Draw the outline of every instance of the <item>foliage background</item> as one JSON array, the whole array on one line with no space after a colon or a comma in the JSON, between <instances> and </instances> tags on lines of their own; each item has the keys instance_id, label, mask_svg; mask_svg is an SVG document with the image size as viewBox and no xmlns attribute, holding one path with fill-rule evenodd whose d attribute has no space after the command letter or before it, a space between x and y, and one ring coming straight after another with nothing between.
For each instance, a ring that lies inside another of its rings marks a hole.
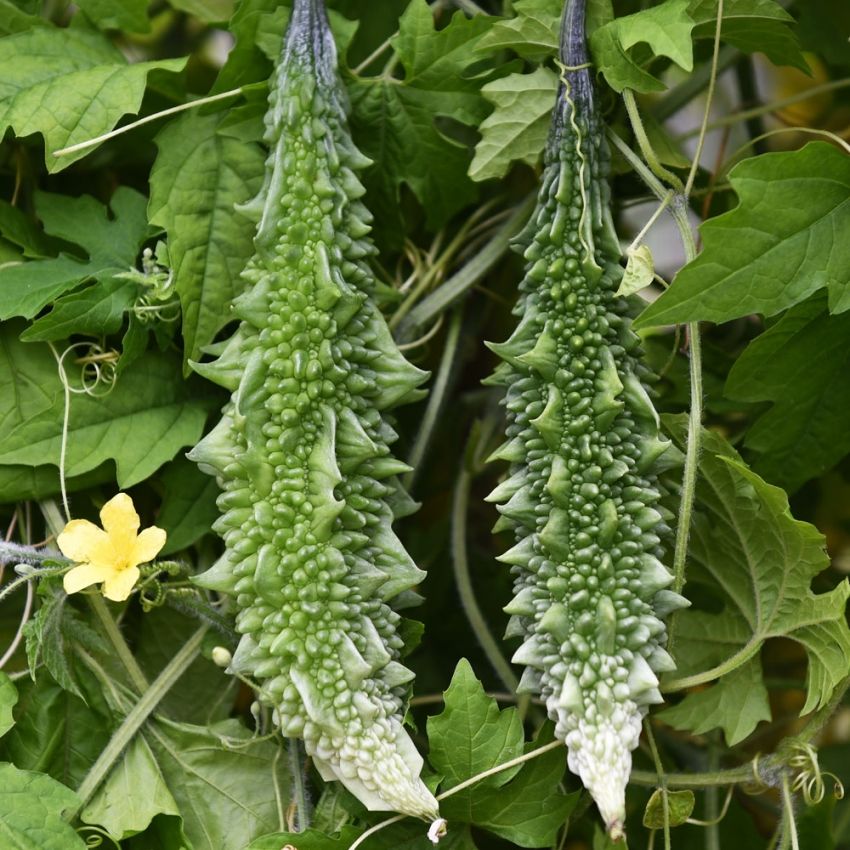
<instances>
[{"instance_id":1,"label":"foliage background","mask_svg":"<svg viewBox=\"0 0 850 850\"><path fill-rule=\"evenodd\" d=\"M289 11L278 0L91 0L0 0L0 517L11 539L36 544L57 531L61 453L74 517L91 517L118 488L130 491L144 519L168 530L166 554L194 573L215 560L215 483L182 457L216 419L224 396L190 368L225 332L241 269L251 252L252 226L237 210L261 185L265 87ZM656 392L670 432L681 437L688 396L688 348L671 324L702 321L705 439L687 587L695 609L680 620L676 641L680 677L696 677L737 657L717 684L676 697L653 725L666 770L701 774L746 765L804 727L797 715L825 705L831 717L819 737L821 762L847 780L850 711L841 704L850 640L843 614L850 552L850 370L847 358L850 252L850 161L839 143L850 134L850 14L839 0L725 0L714 109L688 206L705 252L685 269L675 229L665 215L647 236L658 272L674 285L641 319L647 357L661 376ZM509 688L479 645L480 617L500 637L511 576L493 560L506 542L490 536L494 510L483 500L502 470L481 461L499 440L498 395L480 385L495 363L481 341L506 338L521 264L507 249L534 192L556 81L557 0L459 2L340 0L330 3L356 143L375 162L365 175L389 323L414 362L435 372L433 399L399 412L400 454L418 461L407 482L422 508L398 527L403 541L429 575L410 662L417 673L412 719L443 788L522 752L525 739L549 740L539 707L498 710L474 679L510 702ZM47 575L0 602L0 646L9 647L27 617L26 637L0 673L0 815L23 847L80 848L80 834L139 849L280 847L280 830L303 822L302 757L266 734L270 718L251 714L251 689L227 677L210 659L213 645L233 646L230 620L190 587L177 566L122 610L66 597ZM606 122L633 148L639 148L620 91L632 91L660 166L686 178L712 72L716 0L590 2L591 45ZM592 810L557 750L452 799L449 847L606 847ZM719 827L677 826L672 846L770 846L771 834L790 840L777 786L757 797L737 790ZM307 770L315 831L291 840L300 849L346 847L373 817ZM82 812L74 795L143 690L132 664L145 681L180 673ZM818 805L797 807L800 847L850 847L850 805L826 795ZM628 162L615 151L612 194L625 247L658 205ZM197 97L240 89L240 94L138 127L92 149L57 159L53 152ZM641 814L657 778L645 744L631 801L630 847L648 847ZM365 846L427 847L418 825L403 824ZM719 812L723 791L697 791L697 817ZM465 560L479 613L461 617ZM135 663L116 657L115 615ZM725 582L742 563L749 569L739 585Z\"/></svg>"}]
</instances>

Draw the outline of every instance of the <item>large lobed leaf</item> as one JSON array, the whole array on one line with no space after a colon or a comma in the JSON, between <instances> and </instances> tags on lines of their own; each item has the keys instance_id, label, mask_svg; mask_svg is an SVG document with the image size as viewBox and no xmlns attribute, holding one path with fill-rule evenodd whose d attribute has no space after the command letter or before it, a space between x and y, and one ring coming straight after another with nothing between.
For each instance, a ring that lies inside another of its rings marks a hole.
<instances>
[{"instance_id":1,"label":"large lobed leaf","mask_svg":"<svg viewBox=\"0 0 850 850\"><path fill-rule=\"evenodd\" d=\"M187 114L166 126L155 138L159 152L151 174L150 220L168 232L169 255L183 312L182 322L186 359L200 360L204 346L208 345L223 326L232 320L231 302L242 289L239 276L252 251L253 222L235 209L236 205L249 201L259 189L262 179L264 156L258 145L239 141L216 133L223 116L219 113L211 115Z\"/></svg>"},{"instance_id":2,"label":"large lobed leaf","mask_svg":"<svg viewBox=\"0 0 850 850\"><path fill-rule=\"evenodd\" d=\"M93 471L106 461L114 461L118 485L124 489L144 480L185 446L194 444L200 437L210 407L217 403L194 382L182 382L179 377L179 360L171 354L148 352L123 371L110 393L99 388L94 396L83 393L71 395L65 468L68 478ZM40 468L51 465L57 491L65 399L55 357L46 344L20 342L20 324L8 321L0 327L0 394L11 402L0 414L0 473L7 465ZM72 356L65 359L69 379L77 385ZM0 501L20 497L4 488L0 493Z\"/></svg>"},{"instance_id":3,"label":"large lobed leaf","mask_svg":"<svg viewBox=\"0 0 850 850\"><path fill-rule=\"evenodd\" d=\"M676 677L687 676L732 660L739 666L756 657L767 639L783 637L799 643L808 654L807 697L802 714L824 706L847 671L850 637L845 611L850 585L845 578L829 592L814 594L810 582L829 566L822 535L814 526L791 517L786 492L769 484L745 466L733 448L717 434L705 430L691 542L688 582L712 588L723 607L719 613L691 609L680 613L674 621L673 642L679 667ZM717 723L729 729L749 699L748 688L728 689L723 702L716 698ZM667 421L676 440L683 442L684 420L670 417Z\"/></svg>"},{"instance_id":4,"label":"large lobed leaf","mask_svg":"<svg viewBox=\"0 0 850 850\"><path fill-rule=\"evenodd\" d=\"M558 85L558 75L543 66L529 74L513 74L486 84L481 91L496 109L479 126L482 136L476 147L474 158L469 169L469 176L476 181L504 177L512 162L518 160L533 166L539 160L549 129L550 118Z\"/></svg>"},{"instance_id":5,"label":"large lobed leaf","mask_svg":"<svg viewBox=\"0 0 850 850\"><path fill-rule=\"evenodd\" d=\"M745 444L755 455L754 470L790 492L829 469L850 451L850 346L850 311L835 316L828 313L826 293L821 292L805 302L792 308L748 346L732 367L726 386L726 395L734 399L752 402L770 401L773 405L746 431Z\"/></svg>"},{"instance_id":6,"label":"large lobed leaf","mask_svg":"<svg viewBox=\"0 0 850 850\"><path fill-rule=\"evenodd\" d=\"M35 193L36 210L46 233L78 246L87 258L80 259L64 251L55 257L43 256L50 249L44 238L25 217L6 215L1 222L29 254L41 258L0 268L0 320L15 316L30 318L64 293L93 278L106 287L88 290L83 300L89 302L115 297L115 293L126 288L127 281L116 283L113 276L134 266L140 249L150 232L146 219L144 197L133 189L120 186L114 193L107 207L89 195L76 197L40 192ZM40 319L25 332L32 338L61 339L61 327L70 314L78 316L88 308L77 304L76 296L66 302L60 301L53 312ZM92 291L101 293L101 297L92 296Z\"/></svg>"},{"instance_id":7,"label":"large lobed leaf","mask_svg":"<svg viewBox=\"0 0 850 850\"><path fill-rule=\"evenodd\" d=\"M756 312L769 317L802 301L820 289L827 289L830 310L836 314L850 308L850 156L823 142L813 142L791 153L770 153L743 161L730 172L730 180L739 197L738 207L701 225L704 250L678 273L669 289L637 318L636 327L696 321L722 322Z\"/></svg>"},{"instance_id":8,"label":"large lobed leaf","mask_svg":"<svg viewBox=\"0 0 850 850\"><path fill-rule=\"evenodd\" d=\"M399 194L402 184L408 185L423 206L429 225L436 228L444 224L453 214L475 199L476 188L466 175L471 157L468 146L448 137L436 124L439 117L474 126L487 114L486 104L479 90L484 80L466 75L467 69L482 58L474 49L493 21L485 15L468 19L458 11L444 29L437 30L427 0L412 0L399 22L399 31L391 43L405 74L402 81L387 75L354 79L349 88L353 107L351 122L355 139L364 154L373 160L373 165L363 173L370 208L386 227L399 220Z\"/></svg>"},{"instance_id":9,"label":"large lobed leaf","mask_svg":"<svg viewBox=\"0 0 850 850\"><path fill-rule=\"evenodd\" d=\"M119 760L81 816L85 822L102 825L116 840L144 830L157 815L181 816L186 837L194 850L242 850L252 839L277 827L279 822L279 800L288 800L287 764L276 744L263 739L254 740L250 732L236 720L226 720L208 727L170 721L160 717L149 721L123 758Z\"/></svg>"},{"instance_id":10,"label":"large lobed leaf","mask_svg":"<svg viewBox=\"0 0 850 850\"><path fill-rule=\"evenodd\" d=\"M112 129L124 114L139 112L148 74L155 69L176 72L184 67L186 58L129 64L105 36L80 28L35 27L0 40L0 137L10 126L19 137L40 133L45 141L47 167L49 172L59 171L91 152L90 148L58 158L53 156L54 151L98 136Z\"/></svg>"}]
</instances>

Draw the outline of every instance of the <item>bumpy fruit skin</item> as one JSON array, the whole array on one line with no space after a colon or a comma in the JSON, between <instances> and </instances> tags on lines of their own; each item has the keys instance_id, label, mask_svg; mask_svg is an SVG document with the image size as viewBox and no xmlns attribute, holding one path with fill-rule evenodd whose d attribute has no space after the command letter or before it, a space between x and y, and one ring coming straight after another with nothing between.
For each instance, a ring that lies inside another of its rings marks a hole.
<instances>
[{"instance_id":1,"label":"bumpy fruit skin","mask_svg":"<svg viewBox=\"0 0 850 850\"><path fill-rule=\"evenodd\" d=\"M489 382L506 386L507 441L492 457L511 461L510 475L490 496L502 515L496 529L512 528L518 543L499 559L513 567L515 596L505 610L512 615L507 634L525 638L512 660L526 666L520 688L543 696L559 737L567 744L569 766L591 792L612 836L621 836L625 814L625 790L644 715L650 704L660 702L657 674L672 669L663 616L687 602L667 589L673 578L660 561L662 536L667 533L654 466L670 444L658 434L658 417L641 379L651 377L640 361L639 340L631 330L629 304L615 295L621 275L619 244L612 223L606 179L608 154L593 97L584 46L584 0L568 0L562 26L563 78L557 100L537 206L524 236L526 273L520 285L519 324L506 342L489 346L504 360Z\"/></svg>"},{"instance_id":2,"label":"bumpy fruit skin","mask_svg":"<svg viewBox=\"0 0 850 850\"><path fill-rule=\"evenodd\" d=\"M380 412L415 397L426 374L403 360L372 297L374 282L367 260L375 250L366 238L371 217L359 199L365 192L355 173L369 162L355 149L347 130L333 42L321 0L296 0L282 53L271 84L266 137L270 148L264 189L248 211L257 217L256 252L242 275L249 286L233 305L241 325L213 364L195 364L199 373L233 391L219 424L189 453L202 469L218 477L221 516L214 527L227 544L224 555L197 583L235 597L240 641L230 667L262 682L261 699L272 706L283 734L301 737L324 779L338 779L371 810L394 810L433 820L438 804L419 778L422 760L402 726L403 707L412 673L398 661L404 644L398 632L400 617L392 608L416 598L409 590L424 577L391 529L391 522L411 505L394 477L408 467L392 457L388 445L397 437Z\"/></svg>"}]
</instances>

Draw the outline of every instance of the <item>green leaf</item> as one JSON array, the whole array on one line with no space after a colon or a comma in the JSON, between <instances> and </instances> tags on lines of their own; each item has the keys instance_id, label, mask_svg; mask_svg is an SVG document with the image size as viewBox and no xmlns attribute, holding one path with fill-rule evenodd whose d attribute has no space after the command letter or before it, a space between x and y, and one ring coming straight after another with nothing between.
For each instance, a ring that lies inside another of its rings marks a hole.
<instances>
[{"instance_id":1,"label":"green leaf","mask_svg":"<svg viewBox=\"0 0 850 850\"><path fill-rule=\"evenodd\" d=\"M104 30L122 30L134 33L149 33L151 28L147 14L148 0L77 0L77 5L98 28Z\"/></svg>"},{"instance_id":2,"label":"green leaf","mask_svg":"<svg viewBox=\"0 0 850 850\"><path fill-rule=\"evenodd\" d=\"M771 717L768 692L764 684L759 659L753 658L708 688L687 694L681 702L659 713L659 718L678 730L701 734L716 728L721 728L728 746L733 747L749 736L761 721L769 721Z\"/></svg>"},{"instance_id":3,"label":"green leaf","mask_svg":"<svg viewBox=\"0 0 850 850\"><path fill-rule=\"evenodd\" d=\"M31 258L48 256L51 252L48 240L32 219L21 210L4 200L0 200L0 234L6 240L21 248L24 256Z\"/></svg>"},{"instance_id":4,"label":"green leaf","mask_svg":"<svg viewBox=\"0 0 850 850\"><path fill-rule=\"evenodd\" d=\"M471 154L469 147L447 136L437 125L437 119L447 118L465 125L477 126L488 110L479 90L486 79L466 77L467 68L481 59L474 49L493 20L483 15L468 19L458 11L445 28L436 31L432 11L425 0L412 0L399 22L399 34L392 39L395 54L404 69L404 80L389 77L357 78L349 86L352 102L351 124L357 146L375 163L363 173L370 208L382 224L384 233L393 226L400 233L399 191L402 184L408 185L423 206L429 227L438 228L476 197L476 188L467 175Z\"/></svg>"},{"instance_id":5,"label":"green leaf","mask_svg":"<svg viewBox=\"0 0 850 850\"><path fill-rule=\"evenodd\" d=\"M82 290L63 297L56 301L50 312L36 321L20 335L24 342L68 339L73 334L84 334L96 336L107 335L117 332L122 325L125 313L135 301L139 287L135 282L119 279L104 279Z\"/></svg>"},{"instance_id":6,"label":"green leaf","mask_svg":"<svg viewBox=\"0 0 850 850\"><path fill-rule=\"evenodd\" d=\"M203 349L231 318L231 301L243 289L239 274L253 251L254 222L235 210L235 205L247 202L257 194L262 180L264 156L258 145L245 143L220 135L216 131L223 113L202 116L192 112L168 124L155 138L159 152L151 173L150 221L168 231L169 255L183 311L183 331L186 359L200 360Z\"/></svg>"},{"instance_id":7,"label":"green leaf","mask_svg":"<svg viewBox=\"0 0 850 850\"><path fill-rule=\"evenodd\" d=\"M466 659L461 659L457 665L450 686L445 692L444 711L427 719L427 730L430 744L429 760L434 769L443 776L442 787L446 790L479 773L522 754L524 739L521 721L515 709L511 708L500 711L495 701L485 694L483 687ZM513 768L494 775L478 784L475 789L499 787L515 775L520 768ZM472 789L451 797L453 806L465 805L476 792Z\"/></svg>"},{"instance_id":8,"label":"green leaf","mask_svg":"<svg viewBox=\"0 0 850 850\"><path fill-rule=\"evenodd\" d=\"M37 15L29 13L23 10L12 0L0 0L0 35L7 35L30 29L39 26L48 26L47 21Z\"/></svg>"},{"instance_id":9,"label":"green leaf","mask_svg":"<svg viewBox=\"0 0 850 850\"><path fill-rule=\"evenodd\" d=\"M137 735L131 742L93 798L80 813L82 822L100 825L117 841L146 830L154 817L160 814L180 817L180 811L160 771L149 745L143 735Z\"/></svg>"},{"instance_id":10,"label":"green leaf","mask_svg":"<svg viewBox=\"0 0 850 850\"><path fill-rule=\"evenodd\" d=\"M162 506L157 518L157 524L166 530L168 537L160 556L169 555L187 548L206 534L210 533L211 525L219 516L216 499L220 492L215 479L200 472L197 465L179 456L162 473L164 496Z\"/></svg>"},{"instance_id":11,"label":"green leaf","mask_svg":"<svg viewBox=\"0 0 850 850\"><path fill-rule=\"evenodd\" d=\"M721 322L758 312L769 317L807 298L822 287L828 290L830 311L840 314L850 306L850 157L824 142L812 142L798 151L766 154L743 161L730 172L730 180L740 199L736 209L710 220L700 227L704 248L697 258L679 271L669 289L637 318L636 327L696 321Z\"/></svg>"},{"instance_id":12,"label":"green leaf","mask_svg":"<svg viewBox=\"0 0 850 850\"><path fill-rule=\"evenodd\" d=\"M440 805L441 814L451 823L467 823L488 830L523 847L542 847L551 844L577 802L578 794L565 796L557 791L564 772L566 749L558 748L524 764L497 773L442 801ZM446 790L469 778L518 756L535 746L524 747L521 721L513 708L500 711L492 698L487 696L466 659L460 659L445 697L443 713L428 718L429 762L442 777L441 786ZM536 741L537 745L548 743L550 739Z\"/></svg>"},{"instance_id":13,"label":"green leaf","mask_svg":"<svg viewBox=\"0 0 850 850\"><path fill-rule=\"evenodd\" d=\"M0 764L0 799L4 799L3 816L0 820L0 837L4 846L14 850L85 850L86 846L82 839L62 817L62 812L76 806L77 798L74 792L44 774L17 769L13 764Z\"/></svg>"},{"instance_id":14,"label":"green leaf","mask_svg":"<svg viewBox=\"0 0 850 850\"><path fill-rule=\"evenodd\" d=\"M54 151L98 136L111 130L124 114L139 112L148 74L155 69L177 72L183 69L186 59L174 59L128 64L121 53L103 35L78 28L57 28L39 27L0 39L0 135L11 127L19 138L38 132L45 138L45 155L48 172L57 172L91 152L90 148L58 158L52 155Z\"/></svg>"},{"instance_id":15,"label":"green leaf","mask_svg":"<svg viewBox=\"0 0 850 850\"><path fill-rule=\"evenodd\" d=\"M808 654L807 697L802 714L825 705L846 673L846 660L850 653L850 634L844 613L850 587L846 578L826 593L813 594L810 581L829 566L822 535L814 526L791 517L786 492L767 483L746 467L727 442L711 431L704 431L697 496L698 504L692 528L688 581L712 588L723 607L719 613L687 609L674 620L674 641L679 678L722 664L732 669L756 657L766 639L783 637L799 643ZM748 698L747 688L729 693L728 711L741 711ZM685 428L682 418L664 417L677 442L683 445Z\"/></svg>"},{"instance_id":16,"label":"green leaf","mask_svg":"<svg viewBox=\"0 0 850 850\"><path fill-rule=\"evenodd\" d=\"M749 345L732 367L726 387L726 395L734 399L753 402L770 401L773 405L748 429L744 444L756 454L755 470L792 493L809 479L817 477L833 466L850 451L850 352L846 343L850 335L850 312L830 317L825 294L820 294L790 310Z\"/></svg>"},{"instance_id":17,"label":"green leaf","mask_svg":"<svg viewBox=\"0 0 850 850\"><path fill-rule=\"evenodd\" d=\"M478 44L477 50L492 50L511 49L519 55L532 61L541 61L549 56L556 54L558 47L561 5L560 0L517 0L513 5L514 17L496 22L488 33L483 36Z\"/></svg>"},{"instance_id":18,"label":"green leaf","mask_svg":"<svg viewBox=\"0 0 850 850\"><path fill-rule=\"evenodd\" d=\"M157 710L173 720L201 724L207 724L225 719L230 715L239 685L236 678L228 675L210 660L208 653L198 655L164 697ZM179 611L166 607L152 609L146 614L139 625L134 646L136 657L143 671L153 680L173 657L175 648L183 645L199 626L198 620L185 615L182 607ZM207 647L228 643L225 637L211 631L207 637ZM187 600L193 598L187 594L179 598ZM157 524L162 525L161 516L157 515Z\"/></svg>"},{"instance_id":19,"label":"green leaf","mask_svg":"<svg viewBox=\"0 0 850 850\"><path fill-rule=\"evenodd\" d=\"M169 4L174 8L188 13L207 23L215 23L227 21L233 13L234 0L169 0Z\"/></svg>"},{"instance_id":20,"label":"green leaf","mask_svg":"<svg viewBox=\"0 0 850 850\"><path fill-rule=\"evenodd\" d=\"M47 233L78 245L88 257L82 261L66 253L52 258L36 260L0 269L0 320L15 316L31 317L64 292L91 278L107 279L135 264L139 251L149 232L145 214L145 198L136 191L126 187L119 187L112 196L108 207L87 195L75 197L38 192L35 196L37 210Z\"/></svg>"},{"instance_id":21,"label":"green leaf","mask_svg":"<svg viewBox=\"0 0 850 850\"><path fill-rule=\"evenodd\" d=\"M671 827L679 826L686 822L693 812L695 801L694 793L690 790L670 791L664 792L660 789L656 789L650 798L643 815L643 825L650 829L665 829L665 823Z\"/></svg>"},{"instance_id":22,"label":"green leaf","mask_svg":"<svg viewBox=\"0 0 850 850\"><path fill-rule=\"evenodd\" d=\"M4 673L0 671L0 738L14 726L13 709L18 700L18 692L12 680Z\"/></svg>"},{"instance_id":23,"label":"green leaf","mask_svg":"<svg viewBox=\"0 0 850 850\"><path fill-rule=\"evenodd\" d=\"M801 52L797 38L790 26L794 24L794 18L789 14L774 0L724 0L721 36L723 41L747 53L762 52L776 65L791 65L808 73L808 66ZM692 0L688 12L696 23L693 33L694 38L714 38L718 5L718 0Z\"/></svg>"},{"instance_id":24,"label":"green leaf","mask_svg":"<svg viewBox=\"0 0 850 850\"><path fill-rule=\"evenodd\" d=\"M53 679L63 688L78 697L84 698L79 683L74 656L74 646L79 645L90 651L106 651L106 646L102 638L80 616L57 580L41 579L38 586L40 604L36 613L24 627L30 672L34 672L41 660Z\"/></svg>"},{"instance_id":25,"label":"green leaf","mask_svg":"<svg viewBox=\"0 0 850 850\"><path fill-rule=\"evenodd\" d=\"M156 758L158 768L184 819L184 830L194 850L241 850L256 837L278 828L279 820L277 794L283 800L289 800L287 760L275 743L267 741L252 742L252 734L236 720L227 720L209 727L178 723L159 718L147 724L143 733Z\"/></svg>"},{"instance_id":26,"label":"green leaf","mask_svg":"<svg viewBox=\"0 0 850 850\"><path fill-rule=\"evenodd\" d=\"M845 68L850 67L850 4L836 4L831 0L808 0L798 10L799 17L797 29L804 48L815 52L830 64Z\"/></svg>"},{"instance_id":27,"label":"green leaf","mask_svg":"<svg viewBox=\"0 0 850 850\"><path fill-rule=\"evenodd\" d=\"M185 446L192 445L200 438L209 409L217 403L215 396L199 393L203 386L200 381L182 382L179 377L179 364L172 354L147 352L122 373L109 393L97 395L75 394L71 397L66 460L67 476L82 475L109 460L115 461L118 486L123 489L144 480ZM64 407L64 394L55 359L47 344L19 342L19 324L10 322L0 326L0 394L13 401L0 415L0 464L39 466L50 463L59 466ZM65 360L70 381L77 383L70 357Z\"/></svg>"},{"instance_id":28,"label":"green leaf","mask_svg":"<svg viewBox=\"0 0 850 850\"><path fill-rule=\"evenodd\" d=\"M609 85L620 93L627 88L641 92L659 91L665 88L663 83L643 69L629 53L630 49L641 43L646 43L654 56L666 56L687 72L693 69L693 52L691 36L694 22L688 13L688 0L666 0L661 4L628 16L616 18L593 32L590 37L590 47L596 67L601 71Z\"/></svg>"},{"instance_id":29,"label":"green leaf","mask_svg":"<svg viewBox=\"0 0 850 850\"><path fill-rule=\"evenodd\" d=\"M637 249L627 251L627 264L617 292L617 296L626 296L633 295L651 284L654 278L654 262L650 248L645 244L640 244Z\"/></svg>"},{"instance_id":30,"label":"green leaf","mask_svg":"<svg viewBox=\"0 0 850 850\"><path fill-rule=\"evenodd\" d=\"M522 847L549 847L554 845L562 828L578 802L581 792L563 795L558 790L566 765L566 752L565 748L553 750L526 764L515 778L496 791L477 795L473 798L468 820L472 823ZM450 819L454 807L448 805L455 798L450 798L440 805ZM533 750L535 746L528 746L527 751Z\"/></svg>"},{"instance_id":31,"label":"green leaf","mask_svg":"<svg viewBox=\"0 0 850 850\"><path fill-rule=\"evenodd\" d=\"M490 82L482 88L482 93L495 107L493 113L484 120L479 127L482 137L477 144L474 158L469 169L469 176L475 181L504 177L513 161L521 161L533 166L537 163L544 148L549 129L550 117L558 86L558 76L548 68L540 67L530 74L515 74Z\"/></svg>"},{"instance_id":32,"label":"green leaf","mask_svg":"<svg viewBox=\"0 0 850 850\"><path fill-rule=\"evenodd\" d=\"M347 825L335 838L312 828L299 833L275 833L257 838L248 845L244 850L280 850L287 845L297 846L298 850L347 850L362 830Z\"/></svg>"},{"instance_id":33,"label":"green leaf","mask_svg":"<svg viewBox=\"0 0 850 850\"><path fill-rule=\"evenodd\" d=\"M96 705L91 696L91 688L86 688L89 699L89 705L57 684L42 668L37 675L36 681L20 680L18 686L20 697L14 712L16 724L0 742L3 755L22 768L47 772L55 779L71 787L77 787L109 739L112 727L112 717L104 706Z\"/></svg>"}]
</instances>

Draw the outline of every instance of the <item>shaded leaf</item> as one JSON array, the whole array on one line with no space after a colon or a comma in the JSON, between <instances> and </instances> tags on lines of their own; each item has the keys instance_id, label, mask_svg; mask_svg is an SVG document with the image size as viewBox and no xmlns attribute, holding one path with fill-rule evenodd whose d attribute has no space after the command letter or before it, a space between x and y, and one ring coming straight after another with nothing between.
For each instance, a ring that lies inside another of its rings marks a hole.
<instances>
[{"instance_id":1,"label":"shaded leaf","mask_svg":"<svg viewBox=\"0 0 850 850\"><path fill-rule=\"evenodd\" d=\"M688 13L688 0L666 0L661 4L624 17L614 19L591 34L589 41L594 63L611 87L620 92L627 88L641 92L659 91L665 88L662 82L644 70L629 52L634 46L643 43L648 45L654 56L666 56L687 72L693 69L693 50L691 36L694 22Z\"/></svg>"},{"instance_id":2,"label":"shaded leaf","mask_svg":"<svg viewBox=\"0 0 850 850\"><path fill-rule=\"evenodd\" d=\"M16 724L0 741L0 752L21 768L46 772L55 779L70 787L78 786L110 738L112 719L106 708L92 700L93 689L86 687L89 705L60 686L43 669L38 672L36 681L21 680L17 683L20 696L14 711Z\"/></svg>"},{"instance_id":3,"label":"shaded leaf","mask_svg":"<svg viewBox=\"0 0 850 850\"><path fill-rule=\"evenodd\" d=\"M158 525L166 530L168 537L160 556L169 555L191 546L205 534L210 533L211 525L220 516L215 502L220 492L215 479L200 472L197 465L179 456L161 473L164 492L162 506L157 518Z\"/></svg>"},{"instance_id":4,"label":"shaded leaf","mask_svg":"<svg viewBox=\"0 0 850 850\"><path fill-rule=\"evenodd\" d=\"M77 0L77 4L90 20L94 22L99 29L108 30L108 29L123 30L135 33L146 33L150 31L150 22L147 15L148 0Z\"/></svg>"},{"instance_id":5,"label":"shaded leaf","mask_svg":"<svg viewBox=\"0 0 850 850\"><path fill-rule=\"evenodd\" d=\"M850 634L844 612L850 588L846 578L829 592L816 594L811 591L811 580L829 566L822 535L814 526L791 517L786 492L770 485L746 467L728 443L712 431L705 431L697 492L698 510L694 516L688 580L709 586L719 595L723 608L718 614L690 609L680 612L674 622L678 676L686 676L734 658L738 666L756 657L765 640L781 636L800 643L808 655L807 697L802 714L826 704L846 672L846 660L850 652ZM683 444L684 426L682 418L664 417L676 441ZM739 712L748 699L747 688L729 694L728 712L732 712L736 699Z\"/></svg>"},{"instance_id":6,"label":"shaded leaf","mask_svg":"<svg viewBox=\"0 0 850 850\"><path fill-rule=\"evenodd\" d=\"M643 825L650 829L665 829L665 822L671 827L679 826L686 822L693 812L695 801L694 792L689 790L671 791L666 791L666 802L664 792L660 789L655 789L646 807L643 817Z\"/></svg>"},{"instance_id":7,"label":"shaded leaf","mask_svg":"<svg viewBox=\"0 0 850 850\"><path fill-rule=\"evenodd\" d=\"M258 192L262 180L264 156L258 145L244 143L216 133L222 114L200 115L194 113L185 115L167 125L155 138L159 152L151 173L150 221L167 230L170 262L175 276L175 287L182 305L182 323L186 359L199 360L204 348L231 319L231 301L243 289L239 276L253 250L254 222L235 210L235 205L247 202Z\"/></svg>"},{"instance_id":8,"label":"shaded leaf","mask_svg":"<svg viewBox=\"0 0 850 850\"><path fill-rule=\"evenodd\" d=\"M850 313L829 316L826 295L822 293L790 310L749 345L735 363L729 375L725 392L729 398L752 402L769 401L773 406L751 426L745 437L745 445L756 454L754 470L792 493L809 479L816 477L833 466L850 451L850 352L846 343L850 335Z\"/></svg>"},{"instance_id":9,"label":"shaded leaf","mask_svg":"<svg viewBox=\"0 0 850 850\"><path fill-rule=\"evenodd\" d=\"M12 680L4 673L0 671L0 738L7 733L14 725L13 709L18 700L18 692Z\"/></svg>"},{"instance_id":10,"label":"shaded leaf","mask_svg":"<svg viewBox=\"0 0 850 850\"><path fill-rule=\"evenodd\" d=\"M479 89L486 79L464 75L471 64L481 61L474 48L492 20L483 15L468 19L458 11L445 28L436 31L432 11L425 0L412 0L399 22L399 32L391 42L404 71L404 80L384 77L356 78L349 87L352 101L351 125L357 145L374 163L362 173L370 208L383 225L384 234L400 221L399 190L405 183L421 202L430 227L437 228L476 197L476 188L466 175L472 154L468 146L448 137L436 124L441 117L475 127L488 111Z\"/></svg>"},{"instance_id":11,"label":"shaded leaf","mask_svg":"<svg viewBox=\"0 0 850 850\"><path fill-rule=\"evenodd\" d=\"M123 489L147 478L181 448L195 443L200 438L208 410L217 403L212 395L200 395L200 381L182 382L179 378L179 363L173 355L149 351L124 371L110 392L99 396L77 394L72 396L68 432L66 471L69 476L81 475L112 459L115 463L118 485ZM64 405L64 394L55 359L47 345L40 343L23 343L18 340L19 325L8 322L0 328L0 392L13 403L0 414L0 465L59 465ZM67 358L69 378L76 381L71 368L73 361Z\"/></svg>"},{"instance_id":12,"label":"shaded leaf","mask_svg":"<svg viewBox=\"0 0 850 850\"><path fill-rule=\"evenodd\" d=\"M808 73L808 66L801 52L798 40L790 25L794 26L794 18L774 0L724 0L721 40L747 53L762 52L776 65L791 65ZM718 0L692 0L688 11L696 23L693 33L694 38L714 38L718 5Z\"/></svg>"},{"instance_id":13,"label":"shaded leaf","mask_svg":"<svg viewBox=\"0 0 850 850\"><path fill-rule=\"evenodd\" d=\"M38 192L35 196L37 211L47 233L78 245L88 257L83 261L66 253L53 257L0 268L0 320L19 315L29 319L64 292L91 278L108 279L134 265L140 249L148 234L144 197L131 188L119 187L111 197L109 208L88 195L74 197Z\"/></svg>"},{"instance_id":14,"label":"shaded leaf","mask_svg":"<svg viewBox=\"0 0 850 850\"><path fill-rule=\"evenodd\" d=\"M480 125L481 138L476 146L475 155L469 169L470 178L477 181L505 176L513 160L535 165L540 158L548 135L551 113L558 85L558 75L544 67L540 67L530 74L513 74L489 83L482 88L482 93L496 108Z\"/></svg>"},{"instance_id":15,"label":"shaded leaf","mask_svg":"<svg viewBox=\"0 0 850 850\"><path fill-rule=\"evenodd\" d=\"M155 69L176 72L184 67L186 59L170 59L129 65L121 53L103 35L80 28L36 27L0 40L0 136L10 126L19 137L40 133L45 141L47 167L49 172L59 171L91 152L90 148L58 158L52 155L54 151L98 136L111 130L124 114L139 112L148 73Z\"/></svg>"},{"instance_id":16,"label":"shaded leaf","mask_svg":"<svg viewBox=\"0 0 850 850\"><path fill-rule=\"evenodd\" d=\"M704 320L721 322L753 313L771 316L807 298L818 289L827 288L831 312L840 313L850 307L850 156L823 142L812 142L798 151L766 154L743 161L730 172L730 180L740 199L736 209L708 221L700 227L704 248L697 258L679 271L668 290L642 313L636 322L637 327Z\"/></svg>"},{"instance_id":17,"label":"shaded leaf","mask_svg":"<svg viewBox=\"0 0 850 850\"><path fill-rule=\"evenodd\" d=\"M703 734L718 727L722 729L728 746L733 747L749 736L761 721L769 721L771 717L768 692L764 684L759 660L754 658L721 679L709 688L688 693L681 702L660 712L658 717L675 728L697 734Z\"/></svg>"}]
</instances>

